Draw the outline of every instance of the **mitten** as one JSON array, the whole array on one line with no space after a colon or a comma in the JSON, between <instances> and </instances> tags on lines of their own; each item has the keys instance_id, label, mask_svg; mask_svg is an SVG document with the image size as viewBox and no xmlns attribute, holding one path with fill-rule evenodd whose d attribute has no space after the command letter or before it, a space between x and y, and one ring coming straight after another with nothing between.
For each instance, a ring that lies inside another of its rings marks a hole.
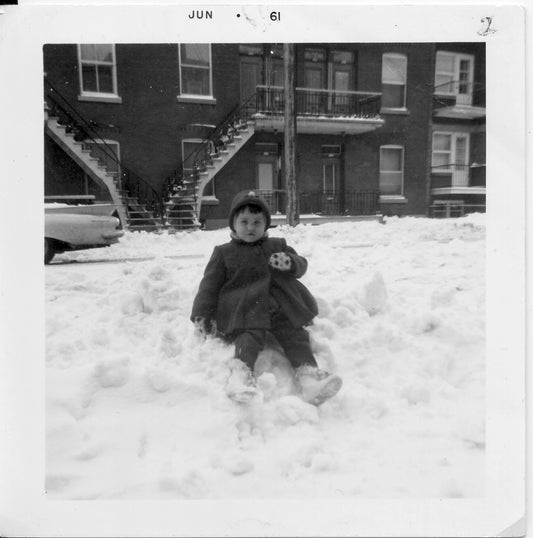
<instances>
[{"instance_id":1,"label":"mitten","mask_svg":"<svg viewBox=\"0 0 533 538\"><path fill-rule=\"evenodd\" d=\"M215 321L209 320L204 319L206 318L200 317L195 317L194 320L195 329L197 333L205 338L208 335L214 335L216 332L216 325Z\"/></svg>"},{"instance_id":2,"label":"mitten","mask_svg":"<svg viewBox=\"0 0 533 538\"><path fill-rule=\"evenodd\" d=\"M283 271L289 271L292 265L292 261L289 255L284 252L279 252L271 255L269 261L269 265L278 270Z\"/></svg>"}]
</instances>

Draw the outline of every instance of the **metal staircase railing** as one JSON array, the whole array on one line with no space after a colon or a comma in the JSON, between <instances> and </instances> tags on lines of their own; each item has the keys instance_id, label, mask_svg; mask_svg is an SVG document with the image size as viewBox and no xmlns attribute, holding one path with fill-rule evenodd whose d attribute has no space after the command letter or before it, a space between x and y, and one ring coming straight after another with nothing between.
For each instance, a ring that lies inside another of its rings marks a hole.
<instances>
[{"instance_id":1,"label":"metal staircase railing","mask_svg":"<svg viewBox=\"0 0 533 538\"><path fill-rule=\"evenodd\" d=\"M121 194L122 202L125 207L132 228L136 228L134 224L147 226L151 220L157 226L161 225L164 214L164 208L163 201L159 193L147 182L128 168L118 157L111 146L110 147L94 128L95 123L84 118L54 86L49 80L45 79L45 87L46 91L45 98L51 116L57 117L59 123L65 126L66 131L72 133L75 141L82 143L96 143L103 154L117 165L119 171L114 179L116 187Z\"/></svg>"},{"instance_id":2,"label":"metal staircase railing","mask_svg":"<svg viewBox=\"0 0 533 538\"><path fill-rule=\"evenodd\" d=\"M172 199L188 198L196 205L198 201L198 188L200 181L200 174L206 171L222 154L228 150L228 146L233 143L239 131L247 126L247 122L251 120L253 115L257 110L257 96L254 92L246 101L235 106L200 144L186 156L182 160L179 168L170 176L164 182L161 196L167 203ZM186 170L184 164L192 161L192 166Z\"/></svg>"}]
</instances>

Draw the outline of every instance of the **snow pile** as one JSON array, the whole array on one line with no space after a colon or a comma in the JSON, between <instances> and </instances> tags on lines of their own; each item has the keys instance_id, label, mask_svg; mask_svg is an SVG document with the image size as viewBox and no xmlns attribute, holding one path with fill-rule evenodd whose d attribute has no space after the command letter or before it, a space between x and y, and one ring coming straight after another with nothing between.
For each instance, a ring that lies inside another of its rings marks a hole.
<instances>
[{"instance_id":1,"label":"snow pile","mask_svg":"<svg viewBox=\"0 0 533 538\"><path fill-rule=\"evenodd\" d=\"M130 498L332 498L339 497L440 498L473 497L483 495L484 454L484 264L484 215L474 215L459 219L388 218L385 224L366 222L276 228L270 235L281 236L309 261L309 270L302 280L317 298L321 313L309 329L319 365L341 375L345 384L338 396L316 409L294 395L282 363L265 353L259 384L264 397L252 405L238 405L227 398L224 389L234 350L220 341L197 337L189 320L191 305L212 247L227 240L229 230L168 234L128 233L110 248L61 254L46 268L47 408L47 491L50 498L83 499Z\"/></svg>"}]
</instances>

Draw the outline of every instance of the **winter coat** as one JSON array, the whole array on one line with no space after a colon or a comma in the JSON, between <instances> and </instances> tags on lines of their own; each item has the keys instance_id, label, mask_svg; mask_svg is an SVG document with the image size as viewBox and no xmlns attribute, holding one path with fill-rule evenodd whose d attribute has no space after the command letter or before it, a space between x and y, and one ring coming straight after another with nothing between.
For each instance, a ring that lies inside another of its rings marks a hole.
<instances>
[{"instance_id":1,"label":"winter coat","mask_svg":"<svg viewBox=\"0 0 533 538\"><path fill-rule=\"evenodd\" d=\"M209 321L216 321L217 330L227 335L239 330L254 329L269 329L271 316L278 307L295 329L309 324L318 312L317 303L307 288L298 279L307 271L307 261L286 244L285 239L264 237L255 243L247 243L233 237L230 242L216 247L207 265L193 305L191 320L199 317ZM288 271L280 271L269 266L269 258L275 252L285 252L292 259L292 268Z\"/></svg>"}]
</instances>

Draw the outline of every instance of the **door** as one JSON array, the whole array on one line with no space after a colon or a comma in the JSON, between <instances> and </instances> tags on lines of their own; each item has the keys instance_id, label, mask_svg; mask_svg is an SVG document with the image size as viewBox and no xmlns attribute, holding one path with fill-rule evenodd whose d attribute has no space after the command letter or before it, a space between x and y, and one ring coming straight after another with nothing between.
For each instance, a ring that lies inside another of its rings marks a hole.
<instances>
[{"instance_id":1,"label":"door","mask_svg":"<svg viewBox=\"0 0 533 538\"><path fill-rule=\"evenodd\" d=\"M473 85L473 60L471 56L465 55L458 55L456 62L456 68L457 92L457 104L470 105L472 104Z\"/></svg>"},{"instance_id":2,"label":"door","mask_svg":"<svg viewBox=\"0 0 533 538\"><path fill-rule=\"evenodd\" d=\"M245 103L256 91L256 86L262 84L262 58L255 56L240 56L240 95L241 103Z\"/></svg>"},{"instance_id":3,"label":"door","mask_svg":"<svg viewBox=\"0 0 533 538\"><path fill-rule=\"evenodd\" d=\"M337 214L341 213L340 206L341 201L340 198L340 161L337 159L329 159L325 162L323 162L323 201L321 210L327 214Z\"/></svg>"},{"instance_id":4,"label":"door","mask_svg":"<svg viewBox=\"0 0 533 538\"><path fill-rule=\"evenodd\" d=\"M256 167L257 187L263 197L267 201L272 213L276 213L282 210L282 201L283 192L278 189L278 165L277 158L274 154L269 156L258 156Z\"/></svg>"},{"instance_id":5,"label":"door","mask_svg":"<svg viewBox=\"0 0 533 538\"><path fill-rule=\"evenodd\" d=\"M455 159L455 165L452 172L452 187L465 187L469 186L469 139L468 134L455 134L455 147L454 151Z\"/></svg>"}]
</instances>

